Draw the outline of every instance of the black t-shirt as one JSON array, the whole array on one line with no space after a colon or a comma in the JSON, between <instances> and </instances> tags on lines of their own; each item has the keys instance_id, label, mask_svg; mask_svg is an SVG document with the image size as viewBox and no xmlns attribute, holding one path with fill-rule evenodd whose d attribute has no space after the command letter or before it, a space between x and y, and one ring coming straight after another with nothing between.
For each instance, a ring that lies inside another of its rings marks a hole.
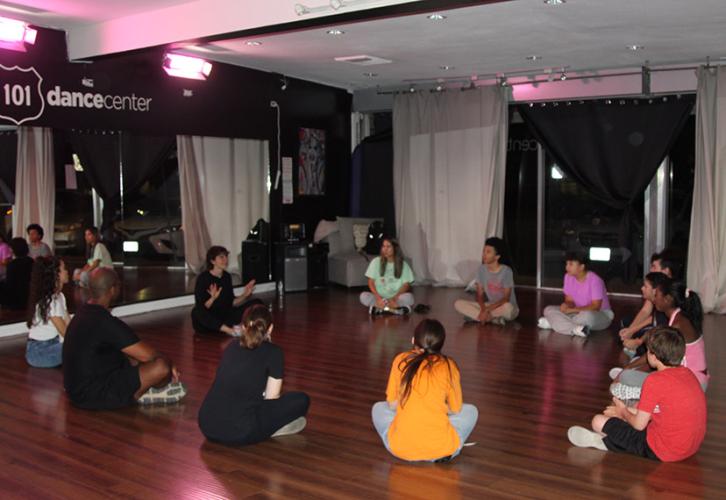
<instances>
[{"instance_id":1,"label":"black t-shirt","mask_svg":"<svg viewBox=\"0 0 726 500\"><path fill-rule=\"evenodd\" d=\"M219 278L213 275L208 270L198 275L195 287L195 305L203 308L205 303L210 297L208 290L211 284L215 284L222 289L220 294L208 310L215 315L222 314L233 307L234 294L231 276L226 270Z\"/></svg>"},{"instance_id":2,"label":"black t-shirt","mask_svg":"<svg viewBox=\"0 0 726 500\"><path fill-rule=\"evenodd\" d=\"M63 368L65 389L72 399L83 399L87 391L105 380L112 372L129 366L129 361L121 350L140 341L129 326L114 316L103 306L92 304L85 304L80 307L68 326L63 345Z\"/></svg>"},{"instance_id":3,"label":"black t-shirt","mask_svg":"<svg viewBox=\"0 0 726 500\"><path fill-rule=\"evenodd\" d=\"M284 360L282 348L266 341L254 349L247 349L234 340L224 351L215 379L200 409L200 423L214 427L235 424L241 417L253 414L256 407L264 400L263 393L266 387L268 377L282 380Z\"/></svg>"}]
</instances>

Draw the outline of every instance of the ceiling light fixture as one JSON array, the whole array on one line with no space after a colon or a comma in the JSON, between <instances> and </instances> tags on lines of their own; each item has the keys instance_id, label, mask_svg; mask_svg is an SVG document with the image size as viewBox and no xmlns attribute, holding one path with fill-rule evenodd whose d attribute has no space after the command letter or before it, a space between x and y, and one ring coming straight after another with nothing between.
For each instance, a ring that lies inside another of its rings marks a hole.
<instances>
[{"instance_id":1,"label":"ceiling light fixture","mask_svg":"<svg viewBox=\"0 0 726 500\"><path fill-rule=\"evenodd\" d=\"M454 69L454 66L444 65L443 65L438 68L444 71L448 71Z\"/></svg>"},{"instance_id":2,"label":"ceiling light fixture","mask_svg":"<svg viewBox=\"0 0 726 500\"><path fill-rule=\"evenodd\" d=\"M438 92L442 92L444 88L443 84L438 84L435 88L436 91Z\"/></svg>"},{"instance_id":3,"label":"ceiling light fixture","mask_svg":"<svg viewBox=\"0 0 726 500\"><path fill-rule=\"evenodd\" d=\"M379 74L370 72L366 72L362 75L370 78L374 78L378 76L378 75Z\"/></svg>"},{"instance_id":4,"label":"ceiling light fixture","mask_svg":"<svg viewBox=\"0 0 726 500\"><path fill-rule=\"evenodd\" d=\"M344 3L340 0L330 0L329 4L331 9L336 10L336 11L343 6L344 6Z\"/></svg>"},{"instance_id":5,"label":"ceiling light fixture","mask_svg":"<svg viewBox=\"0 0 726 500\"><path fill-rule=\"evenodd\" d=\"M210 74L212 69L212 64L204 59L200 58L171 53L167 53L164 57L163 64L164 71L171 76L199 80L206 80Z\"/></svg>"},{"instance_id":6,"label":"ceiling light fixture","mask_svg":"<svg viewBox=\"0 0 726 500\"><path fill-rule=\"evenodd\" d=\"M0 48L2 48L24 52L26 49L25 44L34 45L37 37L37 30L30 28L28 24L24 22L8 18L0 17Z\"/></svg>"},{"instance_id":7,"label":"ceiling light fixture","mask_svg":"<svg viewBox=\"0 0 726 500\"><path fill-rule=\"evenodd\" d=\"M284 76L280 78L281 87L280 85L280 89L283 91L285 91L287 89L288 83L287 79Z\"/></svg>"},{"instance_id":8,"label":"ceiling light fixture","mask_svg":"<svg viewBox=\"0 0 726 500\"><path fill-rule=\"evenodd\" d=\"M567 2L565 1L567 0L543 0L543 4L544 3L548 5L561 5Z\"/></svg>"},{"instance_id":9,"label":"ceiling light fixture","mask_svg":"<svg viewBox=\"0 0 726 500\"><path fill-rule=\"evenodd\" d=\"M533 61L537 61L541 59L542 59L542 57L538 55L528 55L530 56L526 56L526 60Z\"/></svg>"},{"instance_id":10,"label":"ceiling light fixture","mask_svg":"<svg viewBox=\"0 0 726 500\"><path fill-rule=\"evenodd\" d=\"M345 32L339 29L335 28L333 29L331 29L326 32L329 35L335 36L339 36L345 34Z\"/></svg>"},{"instance_id":11,"label":"ceiling light fixture","mask_svg":"<svg viewBox=\"0 0 726 500\"><path fill-rule=\"evenodd\" d=\"M628 45L627 48L628 50L633 51L639 51L644 49L644 46L635 44L631 45Z\"/></svg>"},{"instance_id":12,"label":"ceiling light fixture","mask_svg":"<svg viewBox=\"0 0 726 500\"><path fill-rule=\"evenodd\" d=\"M263 42L252 40L251 41L247 41L246 44L248 46L261 46Z\"/></svg>"},{"instance_id":13,"label":"ceiling light fixture","mask_svg":"<svg viewBox=\"0 0 726 500\"><path fill-rule=\"evenodd\" d=\"M433 13L426 17L430 20L435 21L441 21L446 19L448 17L439 13Z\"/></svg>"},{"instance_id":14,"label":"ceiling light fixture","mask_svg":"<svg viewBox=\"0 0 726 500\"><path fill-rule=\"evenodd\" d=\"M408 90L409 93L414 93L416 90L414 86L415 85L411 85Z\"/></svg>"}]
</instances>

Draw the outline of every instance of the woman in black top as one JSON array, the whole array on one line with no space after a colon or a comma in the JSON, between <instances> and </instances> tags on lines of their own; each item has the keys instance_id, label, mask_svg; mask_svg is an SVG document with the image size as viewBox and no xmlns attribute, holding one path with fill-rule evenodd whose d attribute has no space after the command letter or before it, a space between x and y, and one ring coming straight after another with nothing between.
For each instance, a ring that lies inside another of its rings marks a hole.
<instances>
[{"instance_id":1,"label":"woman in black top","mask_svg":"<svg viewBox=\"0 0 726 500\"><path fill-rule=\"evenodd\" d=\"M195 306L192 311L192 322L195 333L213 333L222 332L236 337L240 334L235 332L234 327L240 323L245 310L252 305L263 303L258 299L244 301L253 294L255 283L254 279L246 284L242 295L235 298L231 277L226 270L228 263L228 252L223 246L211 246L206 255L207 270L198 276L195 287Z\"/></svg>"},{"instance_id":2,"label":"woman in black top","mask_svg":"<svg viewBox=\"0 0 726 500\"><path fill-rule=\"evenodd\" d=\"M29 247L25 239L17 237L10 240L10 246L15 257L8 263L6 278L0 293L2 305L4 308L16 310L24 310L27 306L33 262L32 258L28 256L29 252Z\"/></svg>"},{"instance_id":3,"label":"woman in black top","mask_svg":"<svg viewBox=\"0 0 726 500\"><path fill-rule=\"evenodd\" d=\"M221 443L241 445L257 443L271 437L297 433L305 427L305 418L310 402L308 395L301 392L289 392L281 395L284 362L282 350L269 341L273 327L271 314L264 305L254 305L245 312L242 325L242 334L239 342L234 341L225 349L212 386L205 398L200 409L198 420L199 427L207 439Z\"/></svg>"}]
</instances>

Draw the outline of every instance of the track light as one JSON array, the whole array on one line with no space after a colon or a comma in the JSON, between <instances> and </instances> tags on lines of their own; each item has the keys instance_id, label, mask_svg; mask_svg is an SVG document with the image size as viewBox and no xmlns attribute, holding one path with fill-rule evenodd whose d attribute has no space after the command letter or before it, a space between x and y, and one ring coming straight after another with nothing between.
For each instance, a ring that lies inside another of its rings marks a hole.
<instances>
[{"instance_id":1,"label":"track light","mask_svg":"<svg viewBox=\"0 0 726 500\"><path fill-rule=\"evenodd\" d=\"M414 93L416 90L414 86L412 85L411 85L408 90L409 93Z\"/></svg>"},{"instance_id":2,"label":"track light","mask_svg":"<svg viewBox=\"0 0 726 500\"><path fill-rule=\"evenodd\" d=\"M212 69L212 64L204 59L200 58L171 53L167 53L164 57L163 66L164 71L171 76L199 80L206 80Z\"/></svg>"},{"instance_id":3,"label":"track light","mask_svg":"<svg viewBox=\"0 0 726 500\"><path fill-rule=\"evenodd\" d=\"M559 78L560 78L561 81L565 81L567 78L567 76L565 70L563 69L561 74Z\"/></svg>"},{"instance_id":4,"label":"track light","mask_svg":"<svg viewBox=\"0 0 726 500\"><path fill-rule=\"evenodd\" d=\"M13 19L0 17L0 48L3 48L12 50L26 52L25 44L34 45L37 37L37 30L30 28L27 23Z\"/></svg>"},{"instance_id":5,"label":"track light","mask_svg":"<svg viewBox=\"0 0 726 500\"><path fill-rule=\"evenodd\" d=\"M280 78L280 84L281 82L280 90L284 91L287 89L288 83L287 79L284 76Z\"/></svg>"}]
</instances>

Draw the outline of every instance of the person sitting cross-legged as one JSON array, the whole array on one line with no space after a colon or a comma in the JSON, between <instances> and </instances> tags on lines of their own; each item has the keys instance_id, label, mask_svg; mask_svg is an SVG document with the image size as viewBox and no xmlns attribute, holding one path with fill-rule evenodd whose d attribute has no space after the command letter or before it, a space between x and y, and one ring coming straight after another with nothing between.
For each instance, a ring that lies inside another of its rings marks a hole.
<instances>
[{"instance_id":1,"label":"person sitting cross-legged","mask_svg":"<svg viewBox=\"0 0 726 500\"><path fill-rule=\"evenodd\" d=\"M491 237L486 240L482 253L482 263L478 271L476 282L476 302L462 299L455 301L454 308L469 321L490 322L503 325L507 321L513 320L520 314L514 290L514 283L512 269L501 261L504 251L504 242L501 238Z\"/></svg>"},{"instance_id":2,"label":"person sitting cross-legged","mask_svg":"<svg viewBox=\"0 0 726 500\"><path fill-rule=\"evenodd\" d=\"M619 398L613 398L613 405L607 407L602 414L595 415L592 420L592 431L580 426L571 427L568 431L568 439L576 446L623 452L661 461L678 461L686 459L697 452L705 436L707 417L706 399L700 383L692 371L681 365L686 349L686 341L678 330L670 327L656 327L648 333L646 340L648 363L656 370L644 382L639 403L636 408L629 408Z\"/></svg>"},{"instance_id":3,"label":"person sitting cross-legged","mask_svg":"<svg viewBox=\"0 0 726 500\"><path fill-rule=\"evenodd\" d=\"M394 314L409 314L415 298L411 292L411 284L414 280L414 275L409 265L405 262L403 254L399 244L394 238L386 237L382 242L380 256L373 259L368 266L365 275L368 279L369 291L360 293L360 302L369 309L369 314L389 313Z\"/></svg>"},{"instance_id":4,"label":"person sitting cross-legged","mask_svg":"<svg viewBox=\"0 0 726 500\"><path fill-rule=\"evenodd\" d=\"M98 268L90 272L89 287L90 297L87 303L79 307L67 328L63 348L63 360L64 387L73 405L86 409L117 409L135 404L176 403L186 395L186 389L179 381L179 374L172 362L162 356L148 344L140 339L123 321L111 315L110 306L119 293L120 285L118 277L112 269Z\"/></svg>"}]
</instances>

